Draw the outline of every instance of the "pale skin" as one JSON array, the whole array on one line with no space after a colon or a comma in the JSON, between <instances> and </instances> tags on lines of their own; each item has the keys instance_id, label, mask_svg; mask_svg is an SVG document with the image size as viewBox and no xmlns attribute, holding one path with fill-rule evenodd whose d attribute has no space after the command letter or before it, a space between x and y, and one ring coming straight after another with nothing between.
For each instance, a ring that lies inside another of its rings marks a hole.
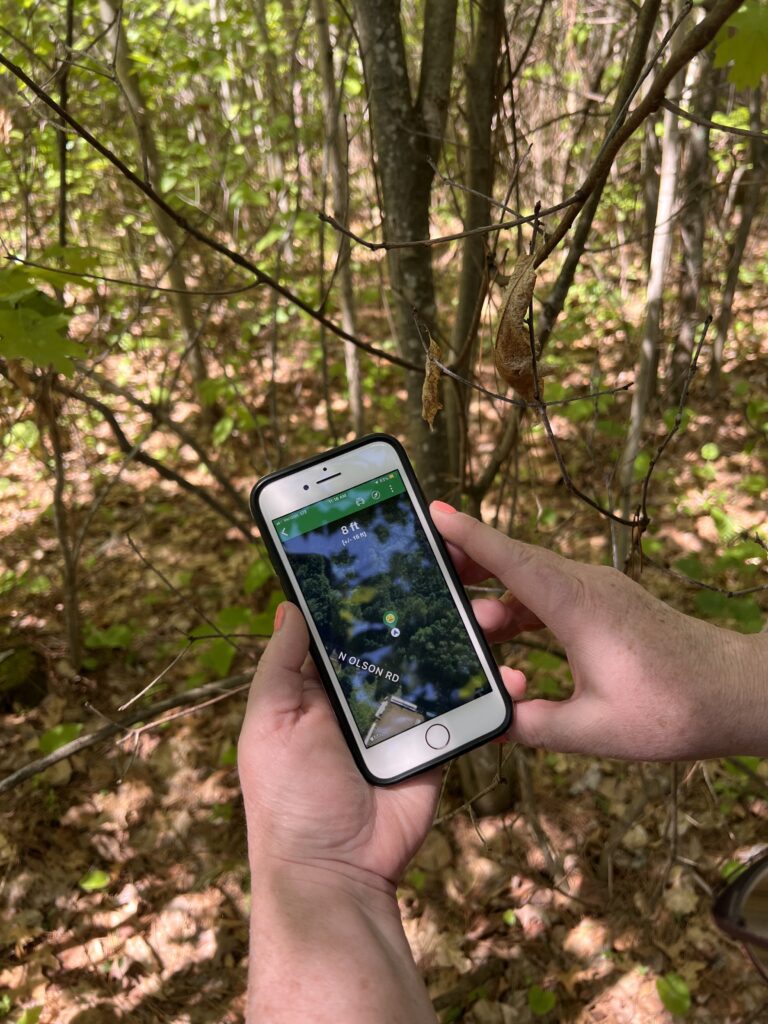
<instances>
[{"instance_id":1,"label":"pale skin","mask_svg":"<svg viewBox=\"0 0 768 1024\"><path fill-rule=\"evenodd\" d=\"M403 931L395 893L396 882L426 836L434 815L441 773L438 768L392 788L371 787L358 773L308 655L308 633L299 609L285 602L277 611L275 632L262 657L250 693L237 755L245 804L252 883L251 949L246 1021L267 1024L422 1024L436 1019ZM768 634L743 636L688 617L664 605L626 577L608 568L581 564L509 538L437 501L430 511L466 584L496 576L514 597L474 602L475 614L492 643L509 639L522 630L548 625L566 650L574 680L574 694L566 701L525 700L525 677L518 671L502 668L504 684L518 703L510 739L546 749L642 760L671 760L742 754L768 755Z\"/></svg>"}]
</instances>

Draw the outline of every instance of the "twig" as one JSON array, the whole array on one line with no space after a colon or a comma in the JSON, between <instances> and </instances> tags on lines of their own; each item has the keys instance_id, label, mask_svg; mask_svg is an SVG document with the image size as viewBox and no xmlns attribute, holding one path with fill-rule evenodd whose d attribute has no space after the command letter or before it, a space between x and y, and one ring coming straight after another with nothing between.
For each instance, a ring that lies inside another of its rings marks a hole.
<instances>
[{"instance_id":1,"label":"twig","mask_svg":"<svg viewBox=\"0 0 768 1024\"><path fill-rule=\"evenodd\" d=\"M446 235L406 241L388 241L372 242L358 235L339 223L336 219L329 215L318 213L320 219L348 237L353 241L373 251L385 251L409 248L429 247L448 243L477 235L490 234L534 222L535 214L521 215L517 218ZM560 211L583 201L580 190L559 203L540 211L540 216L544 217Z\"/></svg>"},{"instance_id":2,"label":"twig","mask_svg":"<svg viewBox=\"0 0 768 1024\"><path fill-rule=\"evenodd\" d=\"M698 125L726 133L759 140L768 141L768 133L735 127L711 120L683 108L669 99L663 99L661 106L671 111L682 118Z\"/></svg>"},{"instance_id":3,"label":"twig","mask_svg":"<svg viewBox=\"0 0 768 1024\"><path fill-rule=\"evenodd\" d=\"M33 762L14 772L0 781L0 793L7 792L51 766L88 748L126 729L137 722L152 718L174 708L188 705L222 691L233 692L251 679L250 674L241 674L202 685L194 689L173 696L150 707L140 708L111 722L95 732L79 737L48 755Z\"/></svg>"},{"instance_id":4,"label":"twig","mask_svg":"<svg viewBox=\"0 0 768 1024\"><path fill-rule=\"evenodd\" d=\"M437 818L433 821L433 825L440 825L471 807L472 804L493 790L501 783L502 779L501 770L506 763L512 756L517 746L516 742L515 744L511 744L510 748L499 764L493 777L487 786L467 800L458 807Z\"/></svg>"},{"instance_id":5,"label":"twig","mask_svg":"<svg viewBox=\"0 0 768 1024\"><path fill-rule=\"evenodd\" d=\"M185 656L194 644L194 639L190 639L185 646L161 672L154 677L146 686L130 699L118 707L118 711L123 711L142 697L160 681Z\"/></svg>"},{"instance_id":6,"label":"twig","mask_svg":"<svg viewBox=\"0 0 768 1024\"><path fill-rule=\"evenodd\" d=\"M225 699L236 693L241 692L250 688L251 683L248 681L222 694L212 697L205 701L192 707L187 707L166 716L158 721L149 723L131 731L131 735L137 739L145 732L162 727L172 721L188 716ZM124 736L116 742L124 742L129 736Z\"/></svg>"},{"instance_id":7,"label":"twig","mask_svg":"<svg viewBox=\"0 0 768 1024\"><path fill-rule=\"evenodd\" d=\"M144 555L128 532L125 533L126 539L131 549L148 569L159 578L166 588L192 608L195 613L214 630L218 637L225 640L239 653L244 652L232 638L231 634L227 634L220 630L216 623L208 617L206 613L201 609L185 595Z\"/></svg>"},{"instance_id":8,"label":"twig","mask_svg":"<svg viewBox=\"0 0 768 1024\"><path fill-rule=\"evenodd\" d=\"M691 586L722 594L729 598L739 597L768 590L768 584L733 590L702 582L659 563L647 555L643 553L643 564L651 567L664 574L681 581Z\"/></svg>"},{"instance_id":9,"label":"twig","mask_svg":"<svg viewBox=\"0 0 768 1024\"><path fill-rule=\"evenodd\" d=\"M105 283L162 293L193 295L208 297L225 297L239 294L263 286L263 282L257 281L222 290L175 288L144 281L119 278L97 273L58 268L23 258L13 253L8 253L3 257L12 263L42 270L48 273Z\"/></svg>"},{"instance_id":10,"label":"twig","mask_svg":"<svg viewBox=\"0 0 768 1024\"><path fill-rule=\"evenodd\" d=\"M709 327L712 322L712 316L708 315L704 322L701 336L692 356L683 386L674 422L671 428L657 449L649 464L643 483L640 506L636 515L637 526L639 530L639 539L650 521L647 510L648 492L652 475L659 460L682 423L687 395L697 368L698 361Z\"/></svg>"}]
</instances>

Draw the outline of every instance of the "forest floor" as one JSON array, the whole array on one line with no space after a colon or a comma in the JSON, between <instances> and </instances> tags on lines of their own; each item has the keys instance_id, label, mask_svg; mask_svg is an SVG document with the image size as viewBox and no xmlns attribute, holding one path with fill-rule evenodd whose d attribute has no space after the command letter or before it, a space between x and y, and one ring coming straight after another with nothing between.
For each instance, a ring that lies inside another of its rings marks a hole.
<instances>
[{"instance_id":1,"label":"forest floor","mask_svg":"<svg viewBox=\"0 0 768 1024\"><path fill-rule=\"evenodd\" d=\"M768 763L750 759L678 765L628 763L499 747L502 758L527 780L509 812L481 817L464 808L457 773L451 770L438 823L405 876L399 894L408 937L443 1022L502 1024L537 1020L595 1024L657 1024L678 1019L663 1005L657 984L673 971L690 994L689 1020L741 1024L768 1020L768 990L736 945L714 929L709 909L726 867L768 843ZM244 821L234 757L245 697L244 690L182 718L87 749L13 789L0 803L0 1017L29 1024L38 1017L21 1009L40 1007L39 1024L105 1024L114 1021L235 1024L243 1018L249 903ZM16 581L3 595L2 621L40 656L48 694L37 707L2 714L1 776L40 756L40 737L68 722L92 732L173 661L205 614L226 630L245 634L233 659L211 640L198 639L153 689L155 697L251 669L280 596L262 555L210 510L135 464L110 488L89 528L79 596L86 625L87 662L76 675L66 661L49 481L21 456L4 470L1 568ZM764 562L728 562L726 530L764 527L765 433L742 414L751 394L768 394L768 339L728 367L722 395L708 400L703 379L691 399L692 416L668 450L652 491L654 510L662 509L650 537L654 557L730 590L766 582ZM594 531L594 514L568 495L540 430L525 431L513 524L504 498L500 524L571 555L597 561L608 558L609 534ZM766 614L765 594L757 593L732 617L714 590L716 608L696 600L699 590L648 566L642 584L686 611L719 614L723 623L751 627ZM528 670L534 691L558 696L568 687L555 639L538 633L505 648L503 658ZM556 415L552 421L580 484L604 461L599 446L616 442L594 422ZM324 430L315 369L277 380L285 417ZM80 522L92 501L95 467L110 444L102 424L93 428L95 448L74 435L66 461L78 487ZM244 494L255 477L249 453L232 441L231 479ZM207 479L189 451L174 457L192 479ZM489 425L480 426L478 453L494 444ZM128 536L165 579L166 583L127 545ZM620 384L626 367L602 367ZM712 460L701 455L704 444L718 446ZM155 445L175 443L159 433Z\"/></svg>"}]
</instances>

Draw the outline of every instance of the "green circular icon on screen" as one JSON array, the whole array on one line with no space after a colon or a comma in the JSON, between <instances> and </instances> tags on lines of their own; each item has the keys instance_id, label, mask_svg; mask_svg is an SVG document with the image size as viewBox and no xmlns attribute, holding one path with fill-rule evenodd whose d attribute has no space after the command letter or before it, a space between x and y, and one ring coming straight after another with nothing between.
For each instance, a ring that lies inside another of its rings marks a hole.
<instances>
[{"instance_id":1,"label":"green circular icon on screen","mask_svg":"<svg viewBox=\"0 0 768 1024\"><path fill-rule=\"evenodd\" d=\"M397 614L393 611L386 611L383 617L383 620L385 624L391 627L397 624L398 618Z\"/></svg>"}]
</instances>

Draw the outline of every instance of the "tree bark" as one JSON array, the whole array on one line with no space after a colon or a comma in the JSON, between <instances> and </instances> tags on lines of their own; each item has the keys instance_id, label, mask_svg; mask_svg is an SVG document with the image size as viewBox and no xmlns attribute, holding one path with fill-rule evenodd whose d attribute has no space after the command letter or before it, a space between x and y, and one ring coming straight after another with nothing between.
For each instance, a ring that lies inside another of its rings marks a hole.
<instances>
[{"instance_id":1,"label":"tree bark","mask_svg":"<svg viewBox=\"0 0 768 1024\"><path fill-rule=\"evenodd\" d=\"M709 203L710 162L709 153L709 127L692 122L686 131L685 152L682 173L680 230L682 245L682 276L680 288L680 328L674 347L668 371L668 387L671 405L678 403L687 378L693 352L696 330L704 318L701 297L704 258L705 226ZM711 53L704 51L695 67L691 105L692 112L704 119L711 120L716 100L718 75L715 71Z\"/></svg>"},{"instance_id":2,"label":"tree bark","mask_svg":"<svg viewBox=\"0 0 768 1024\"><path fill-rule=\"evenodd\" d=\"M719 388L724 349L731 323L733 302L738 282L739 271L755 214L759 208L760 196L765 185L768 168L768 145L763 138L755 136L751 140L751 167L743 186L740 222L729 255L727 273L720 311L716 323L716 331L709 374L709 389L714 392ZM750 129L759 135L763 131L761 115L761 90L759 84L753 91L749 101L750 119Z\"/></svg>"},{"instance_id":3,"label":"tree bark","mask_svg":"<svg viewBox=\"0 0 768 1024\"><path fill-rule=\"evenodd\" d=\"M469 144L465 184L468 188L463 225L466 231L490 224L494 173L492 123L498 100L498 82L497 69L504 24L504 0L487 0L478 11L470 60L466 68L466 113ZM451 347L457 371L463 378L468 378L474 365L477 346L477 334L482 308L488 285L487 248L486 236L478 234L463 238L458 308L451 335ZM451 456L457 460L451 468L457 478L463 481L466 440L464 427L470 390L460 384L449 390L447 401Z\"/></svg>"},{"instance_id":4,"label":"tree bark","mask_svg":"<svg viewBox=\"0 0 768 1024\"><path fill-rule=\"evenodd\" d=\"M100 17L106 29L105 34L113 53L115 76L127 102L135 130L139 157L143 165L145 179L158 189L162 173L162 160L156 141L150 115L144 99L137 73L132 64L122 25L123 8L119 0L99 0ZM172 288L177 289L171 299L178 317L193 376L198 383L207 378L206 364L199 338L195 314L180 253L181 244L175 224L164 211L152 203L149 209L158 233L158 239L168 262L167 271Z\"/></svg>"},{"instance_id":5,"label":"tree bark","mask_svg":"<svg viewBox=\"0 0 768 1024\"><path fill-rule=\"evenodd\" d=\"M429 161L436 162L441 151L453 63L457 0L426 0L421 70L416 102L412 99L398 0L355 0L356 19L369 101L377 167L382 191L384 237L388 241L409 241L429 236L429 213L433 173ZM431 248L421 247L388 250L389 277L393 293L392 310L401 355L415 362L424 361L424 349L413 311L429 325L437 321ZM457 482L450 472L449 444L445 416L437 416L433 433L421 417L422 376L410 372L406 378L408 445L424 490L430 498L452 493Z\"/></svg>"},{"instance_id":6,"label":"tree bark","mask_svg":"<svg viewBox=\"0 0 768 1024\"><path fill-rule=\"evenodd\" d=\"M541 351L545 346L557 319L562 311L590 232L592 225L610 171L608 167L600 178L581 212L566 257L550 294L543 306L538 325L538 343ZM640 76L660 6L660 0L646 0L639 14L627 62L624 68L614 104L608 121L609 125L619 125L627 115L622 111Z\"/></svg>"},{"instance_id":7,"label":"tree bark","mask_svg":"<svg viewBox=\"0 0 768 1024\"><path fill-rule=\"evenodd\" d=\"M349 184L346 121L341 113L334 68L333 51L329 30L327 0L313 0L319 48L319 59L323 89L326 156L332 191L333 217L345 227L349 218ZM350 241L347 235L339 234L338 261L339 299L343 328L350 334L356 334L355 300L350 261ZM357 350L350 342L343 342L350 408L353 428L357 436L365 433L360 368Z\"/></svg>"},{"instance_id":8,"label":"tree bark","mask_svg":"<svg viewBox=\"0 0 768 1024\"><path fill-rule=\"evenodd\" d=\"M627 519L631 514L631 498L635 463L639 450L648 403L654 391L661 334L662 302L663 285L671 246L672 217L674 206L679 164L679 135L677 114L665 109L658 202L647 289L646 312L642 342L636 372L627 437L618 465L619 492L622 515ZM630 549L630 527L618 526L617 531L617 548L618 568L624 564Z\"/></svg>"}]
</instances>

